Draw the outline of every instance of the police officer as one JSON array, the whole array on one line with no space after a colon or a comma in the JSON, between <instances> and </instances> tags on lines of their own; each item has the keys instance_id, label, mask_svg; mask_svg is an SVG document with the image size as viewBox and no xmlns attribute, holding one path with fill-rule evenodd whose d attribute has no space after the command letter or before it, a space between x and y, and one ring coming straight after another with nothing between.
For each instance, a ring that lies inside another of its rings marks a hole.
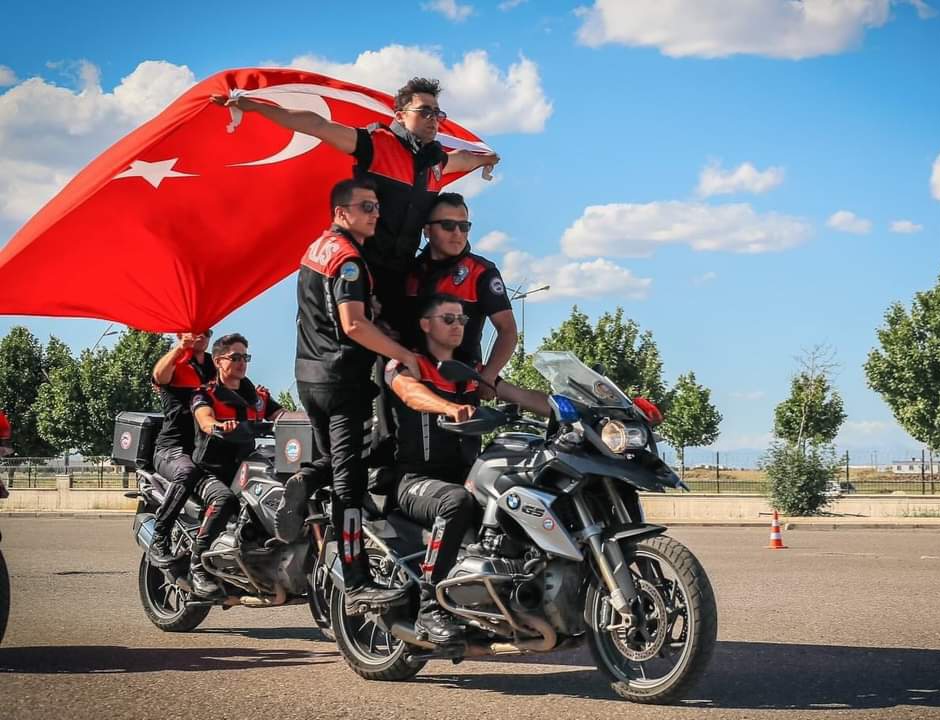
<instances>
[{"instance_id":1,"label":"police officer","mask_svg":"<svg viewBox=\"0 0 940 720\"><path fill-rule=\"evenodd\" d=\"M319 138L356 159L355 176L371 178L376 184L376 192L383 209L374 233L362 251L374 276L374 292L383 308L383 320L399 333L412 320L402 312L404 279L420 243L421 230L436 195L444 185L444 173L466 173L483 166L490 168L500 160L494 153L481 154L463 150L445 151L436 138L440 123L448 116L439 108L438 99L441 90L438 80L415 77L399 89L395 97L394 121L387 125L373 124L365 128L355 128L331 121L312 111L286 109L240 96L213 96L211 100L221 105L232 105L244 111L254 111L287 128Z\"/></svg>"},{"instance_id":2,"label":"police officer","mask_svg":"<svg viewBox=\"0 0 940 720\"><path fill-rule=\"evenodd\" d=\"M12 442L12 431L11 426L6 414L0 409L0 458L4 457L13 453Z\"/></svg>"},{"instance_id":3,"label":"police officer","mask_svg":"<svg viewBox=\"0 0 940 720\"><path fill-rule=\"evenodd\" d=\"M424 230L428 243L416 260L406 282L406 292L412 317L417 319L420 306L433 294L450 294L460 299L469 318L456 357L462 361L474 364L482 361L481 341L485 320L489 319L495 328L496 337L491 354L482 371L483 377L491 386L511 358L517 344L517 327L503 280L496 265L482 256L472 253L468 237L472 225L464 197L456 193L442 193L435 199ZM405 335L409 345L420 339L417 324L413 322L411 335ZM483 388L484 398L491 397Z\"/></svg>"},{"instance_id":4,"label":"police officer","mask_svg":"<svg viewBox=\"0 0 940 720\"><path fill-rule=\"evenodd\" d=\"M420 607L415 627L436 643L450 643L459 638L462 629L436 603L434 586L447 575L455 563L462 537L474 522L475 503L463 485L470 467L480 452L481 438L447 432L437 425L437 417L444 414L458 423L469 419L480 400L478 382L454 383L443 378L437 368L437 362L452 359L464 340L464 329L469 319L459 297L449 295L434 295L427 301L419 320L424 348L418 356L418 374L393 360L388 363L384 377L394 393L397 428L397 466L402 475L397 491L398 505L404 513L432 531L422 570ZM522 389L496 377L496 396L545 417L550 413L546 394Z\"/></svg>"},{"instance_id":5,"label":"police officer","mask_svg":"<svg viewBox=\"0 0 940 720\"><path fill-rule=\"evenodd\" d=\"M404 593L375 585L362 547L361 506L367 483L367 456L372 414L372 401L379 389L370 380L377 353L394 359L417 372L416 355L383 333L372 321L372 275L361 253L362 243L374 232L380 211L374 183L365 178L343 180L332 189L330 201L334 224L313 242L301 260L298 278L298 330L295 372L299 396L311 421L319 457L308 470L289 479L276 518L277 535L284 541L292 541L303 525L300 509L314 484L332 474L332 521L339 541L347 612L357 613L372 605L392 604L406 599Z\"/></svg>"},{"instance_id":6,"label":"police officer","mask_svg":"<svg viewBox=\"0 0 940 720\"><path fill-rule=\"evenodd\" d=\"M198 428L193 459L204 475L196 485L196 493L204 503L205 513L192 548L191 575L194 594L205 597L218 593L219 587L204 570L201 556L225 527L238 505L230 486L239 465L254 448L253 438L241 444L213 436L213 432L231 433L236 430L238 422L248 420L274 420L284 411L264 387L254 385L246 376L250 356L247 341L242 335L235 333L221 337L213 344L212 358L218 370L218 379L195 391L192 398L192 414Z\"/></svg>"},{"instance_id":7,"label":"police officer","mask_svg":"<svg viewBox=\"0 0 940 720\"><path fill-rule=\"evenodd\" d=\"M217 371L212 359L206 351L212 330L202 332L177 334L177 342L154 366L152 380L159 390L164 420L155 442L154 465L157 472L169 482L167 493L156 514L153 538L149 550L150 561L154 566L164 567L174 560L169 543L173 524L202 474L192 460L194 445L194 425L191 413L191 403L193 391L215 378Z\"/></svg>"}]
</instances>

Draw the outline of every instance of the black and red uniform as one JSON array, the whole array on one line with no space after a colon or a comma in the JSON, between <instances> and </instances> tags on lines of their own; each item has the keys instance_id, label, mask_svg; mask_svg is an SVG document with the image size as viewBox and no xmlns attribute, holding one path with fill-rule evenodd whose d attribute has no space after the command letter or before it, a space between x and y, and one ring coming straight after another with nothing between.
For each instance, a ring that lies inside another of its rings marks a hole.
<instances>
[{"instance_id":1,"label":"black and red uniform","mask_svg":"<svg viewBox=\"0 0 940 720\"><path fill-rule=\"evenodd\" d=\"M170 482L166 495L155 516L155 535L164 538L168 538L174 522L201 477L202 473L192 460L194 445L194 424L191 412L191 399L194 391L215 378L217 371L210 354L204 353L201 363L188 349L176 361L169 384L158 385L164 420L155 442L154 465L157 472Z\"/></svg>"},{"instance_id":2,"label":"black and red uniform","mask_svg":"<svg viewBox=\"0 0 940 720\"><path fill-rule=\"evenodd\" d=\"M356 160L355 177L368 177L376 183L381 210L374 236L366 241L363 254L375 276L375 293L382 306L382 318L400 333L410 321L401 304L404 293L404 278L420 245L421 232L436 196L447 182L444 172L449 157L437 141L421 144L401 123L393 122L389 126L374 124L358 130L357 142L353 155Z\"/></svg>"},{"instance_id":3,"label":"black and red uniform","mask_svg":"<svg viewBox=\"0 0 940 720\"><path fill-rule=\"evenodd\" d=\"M481 451L481 438L461 435L443 430L437 424L438 414L417 411L407 407L396 394L393 407L397 424L397 466L402 474L397 493L398 504L402 511L416 522L433 531L423 569L426 581L433 584L444 578L453 566L464 534L473 524L476 505L463 484L470 468ZM459 405L479 406L478 382L474 381L455 383L442 377L434 361L423 355L418 355L422 384L438 396ZM396 361L390 361L386 368L386 381L389 387L402 366Z\"/></svg>"},{"instance_id":4,"label":"black and red uniform","mask_svg":"<svg viewBox=\"0 0 940 720\"><path fill-rule=\"evenodd\" d=\"M338 307L347 302L363 302L366 317L371 319L372 278L357 242L346 231L334 226L313 243L303 257L298 277L298 334L295 372L299 397L311 421L318 455L311 468L305 468L309 485L326 483L332 473L332 520L343 541L341 557L346 588L356 588L368 583L369 576L365 554L361 552L361 506L367 483L366 455L371 434L372 401L379 390L370 379L376 355L348 338L342 329Z\"/></svg>"},{"instance_id":5,"label":"black and red uniform","mask_svg":"<svg viewBox=\"0 0 940 720\"><path fill-rule=\"evenodd\" d=\"M485 320L493 315L512 308L504 282L496 265L484 257L471 253L469 244L459 256L442 260L432 260L428 247L420 254L406 280L406 293L411 321L409 331L404 337L414 346L420 341L420 330L417 323L420 308L429 297L435 294L449 294L459 298L469 319L466 325L462 345L454 352L457 359L472 363L482 362L482 351L481 342Z\"/></svg>"},{"instance_id":6,"label":"black and red uniform","mask_svg":"<svg viewBox=\"0 0 940 720\"><path fill-rule=\"evenodd\" d=\"M0 409L0 458L12 453L12 432L10 423L5 413Z\"/></svg>"},{"instance_id":7,"label":"black and red uniform","mask_svg":"<svg viewBox=\"0 0 940 720\"><path fill-rule=\"evenodd\" d=\"M224 527L238 506L230 486L239 465L254 448L253 440L241 443L207 434L197 427L193 460L205 475L197 484L196 491L205 506L205 514L193 546L193 557L198 559ZM193 414L199 407L211 407L217 421L235 420L239 421L272 419L282 408L271 396L266 388L254 385L245 377L237 390L230 389L215 380L193 392L191 407Z\"/></svg>"}]
</instances>

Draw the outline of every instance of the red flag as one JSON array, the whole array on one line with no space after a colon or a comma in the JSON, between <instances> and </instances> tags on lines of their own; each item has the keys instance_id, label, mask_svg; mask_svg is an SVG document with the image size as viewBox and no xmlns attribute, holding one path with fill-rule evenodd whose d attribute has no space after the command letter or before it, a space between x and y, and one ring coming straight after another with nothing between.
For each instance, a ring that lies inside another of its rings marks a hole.
<instances>
[{"instance_id":1,"label":"red flag","mask_svg":"<svg viewBox=\"0 0 940 720\"><path fill-rule=\"evenodd\" d=\"M210 103L209 96L235 90L291 109L311 109L352 128L392 120L393 99L387 94L315 74L291 70L239 69L216 74L193 87L155 118L123 138L83 169L67 186L18 231L0 253L0 313L101 318L149 331L168 332L206 329L296 269L304 249L330 222L328 194L334 183L351 175L352 158L311 136L293 133L254 113L242 113ZM479 138L450 120L442 122L438 139L448 149L489 150ZM461 174L444 174L445 183L458 179Z\"/></svg>"}]
</instances>

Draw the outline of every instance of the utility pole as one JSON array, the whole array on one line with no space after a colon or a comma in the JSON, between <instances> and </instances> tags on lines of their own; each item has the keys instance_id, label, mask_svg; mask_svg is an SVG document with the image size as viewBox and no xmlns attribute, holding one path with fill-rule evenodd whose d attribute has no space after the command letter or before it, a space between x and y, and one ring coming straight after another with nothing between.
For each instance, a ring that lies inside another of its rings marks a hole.
<instances>
[{"instance_id":1,"label":"utility pole","mask_svg":"<svg viewBox=\"0 0 940 720\"><path fill-rule=\"evenodd\" d=\"M520 317L520 352L524 357L525 351L524 345L525 339L525 301L528 296L540 292L550 290L550 285L546 285L527 291L522 291L521 286L514 289L510 287L512 294L509 301L521 300ZM484 357L488 358L496 338L495 331L491 336L488 343Z\"/></svg>"}]
</instances>

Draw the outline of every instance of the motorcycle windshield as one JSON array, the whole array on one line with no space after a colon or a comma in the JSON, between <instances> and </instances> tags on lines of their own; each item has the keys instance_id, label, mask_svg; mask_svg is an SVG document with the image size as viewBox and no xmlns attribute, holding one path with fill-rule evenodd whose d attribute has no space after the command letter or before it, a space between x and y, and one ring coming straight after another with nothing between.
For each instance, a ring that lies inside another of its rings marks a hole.
<instances>
[{"instance_id":1,"label":"motorcycle windshield","mask_svg":"<svg viewBox=\"0 0 940 720\"><path fill-rule=\"evenodd\" d=\"M553 351L543 350L535 353L533 357L533 366L550 384L554 393L568 397L591 406L614 406L628 408L632 406L631 401L611 380L587 367L571 351Z\"/></svg>"}]
</instances>

